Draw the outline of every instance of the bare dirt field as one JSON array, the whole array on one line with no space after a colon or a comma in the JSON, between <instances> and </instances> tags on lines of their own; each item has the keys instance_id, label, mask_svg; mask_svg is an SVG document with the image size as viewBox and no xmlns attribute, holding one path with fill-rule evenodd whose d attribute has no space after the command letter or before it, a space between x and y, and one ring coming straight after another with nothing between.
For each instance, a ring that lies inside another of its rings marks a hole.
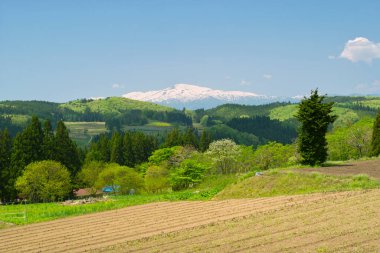
<instances>
[{"instance_id":1,"label":"bare dirt field","mask_svg":"<svg viewBox=\"0 0 380 253\"><path fill-rule=\"evenodd\" d=\"M380 189L375 190L265 198L219 201L169 202L155 203L110 211L0 230L0 252L82 252L86 251L115 252L192 252L196 251L209 252L369 252L380 252Z\"/></svg>"},{"instance_id":2,"label":"bare dirt field","mask_svg":"<svg viewBox=\"0 0 380 253\"><path fill-rule=\"evenodd\" d=\"M297 170L297 171L310 172L318 172L326 174L335 175L347 175L366 174L371 177L378 179L380 179L380 159L375 159L377 160L357 161L356 161L336 166L332 166L317 168L310 168Z\"/></svg>"}]
</instances>

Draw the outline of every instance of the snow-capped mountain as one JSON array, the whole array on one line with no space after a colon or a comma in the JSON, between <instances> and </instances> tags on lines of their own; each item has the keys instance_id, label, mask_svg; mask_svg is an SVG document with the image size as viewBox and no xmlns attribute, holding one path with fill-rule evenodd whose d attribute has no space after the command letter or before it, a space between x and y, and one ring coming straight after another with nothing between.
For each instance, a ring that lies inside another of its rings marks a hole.
<instances>
[{"instance_id":1,"label":"snow-capped mountain","mask_svg":"<svg viewBox=\"0 0 380 253\"><path fill-rule=\"evenodd\" d=\"M167 88L162 90L142 92L133 92L122 95L123 97L143 101L156 103L166 105L180 109L184 107L191 109L196 109L203 108L208 109L223 104L227 103L246 104L251 105L264 104L277 101L293 101L296 99L288 98L287 99L271 96L259 95L255 93L238 91L232 91L216 90L209 88L195 85L185 84L177 84L172 87Z\"/></svg>"}]
</instances>

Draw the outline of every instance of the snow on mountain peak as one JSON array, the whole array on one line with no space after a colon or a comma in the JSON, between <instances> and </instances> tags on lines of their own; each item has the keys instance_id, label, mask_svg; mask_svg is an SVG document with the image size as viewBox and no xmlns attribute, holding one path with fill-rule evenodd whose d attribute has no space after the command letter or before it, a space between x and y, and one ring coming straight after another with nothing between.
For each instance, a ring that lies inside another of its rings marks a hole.
<instances>
[{"instance_id":1,"label":"snow on mountain peak","mask_svg":"<svg viewBox=\"0 0 380 253\"><path fill-rule=\"evenodd\" d=\"M177 100L183 102L188 102L205 99L211 98L219 100L223 100L232 102L242 98L263 97L252 92L230 91L216 90L209 88L195 85L187 84L177 84L172 87L167 88L162 90L155 91L141 92L134 92L128 93L123 95L123 97L139 100L153 102L162 102L172 100Z\"/></svg>"}]
</instances>

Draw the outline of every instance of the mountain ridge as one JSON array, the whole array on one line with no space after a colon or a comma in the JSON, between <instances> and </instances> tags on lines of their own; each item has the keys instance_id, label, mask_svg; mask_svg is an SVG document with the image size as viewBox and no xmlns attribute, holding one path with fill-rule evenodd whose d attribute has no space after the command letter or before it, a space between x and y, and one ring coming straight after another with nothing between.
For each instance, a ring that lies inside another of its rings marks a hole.
<instances>
[{"instance_id":1,"label":"mountain ridge","mask_svg":"<svg viewBox=\"0 0 380 253\"><path fill-rule=\"evenodd\" d=\"M298 102L300 97L282 97L262 95L251 92L237 91L228 91L216 89L212 89L207 87L190 84L185 84L181 83L161 90L156 90L144 92L132 92L122 95L122 97L148 102L151 102L173 107L179 109L185 107L191 109L198 109L202 108L207 109L212 108L227 103L231 103L253 105L258 105L276 102Z\"/></svg>"}]
</instances>

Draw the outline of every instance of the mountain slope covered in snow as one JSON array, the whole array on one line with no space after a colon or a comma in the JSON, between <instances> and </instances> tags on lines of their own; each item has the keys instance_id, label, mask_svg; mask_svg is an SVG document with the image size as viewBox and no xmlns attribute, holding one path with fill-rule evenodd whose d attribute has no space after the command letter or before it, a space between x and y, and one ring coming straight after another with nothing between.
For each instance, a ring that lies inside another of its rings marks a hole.
<instances>
[{"instance_id":1,"label":"mountain slope covered in snow","mask_svg":"<svg viewBox=\"0 0 380 253\"><path fill-rule=\"evenodd\" d=\"M186 84L177 84L172 87L167 88L162 90L142 92L133 92L122 95L124 97L137 100L157 103L174 107L180 109L184 107L191 109L205 108L206 109L214 107L222 104L229 103L256 105L280 101L298 101L298 99L260 95L250 92L217 90L201 86Z\"/></svg>"}]
</instances>

